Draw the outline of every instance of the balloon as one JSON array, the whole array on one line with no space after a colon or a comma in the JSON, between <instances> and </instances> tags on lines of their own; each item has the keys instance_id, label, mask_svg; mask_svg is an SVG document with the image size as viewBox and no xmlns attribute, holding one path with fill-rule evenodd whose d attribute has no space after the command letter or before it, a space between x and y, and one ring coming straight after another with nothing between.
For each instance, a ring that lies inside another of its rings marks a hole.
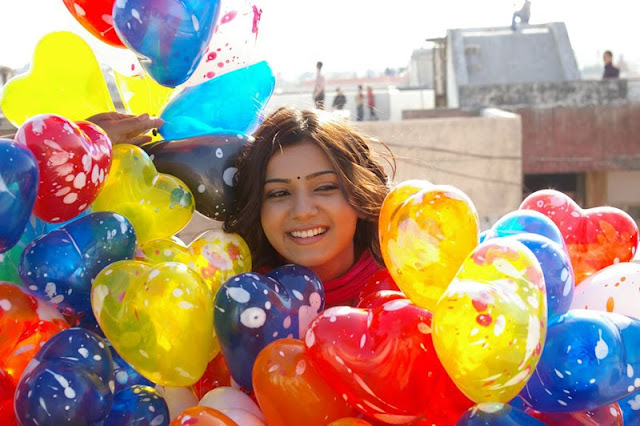
<instances>
[{"instance_id":1,"label":"balloon","mask_svg":"<svg viewBox=\"0 0 640 426\"><path fill-rule=\"evenodd\" d=\"M0 253L4 253L13 247L20 239L31 214L35 200L38 186L38 166L32 153L19 144L7 139L0 138Z\"/></svg>"},{"instance_id":2,"label":"balloon","mask_svg":"<svg viewBox=\"0 0 640 426\"><path fill-rule=\"evenodd\" d=\"M620 407L617 403L613 403L587 411L567 413L542 413L529 408L525 409L525 412L533 417L542 421L549 426L562 426L585 425L610 426L623 426L623 424L633 424L631 423L623 423L623 414Z\"/></svg>"},{"instance_id":3,"label":"balloon","mask_svg":"<svg viewBox=\"0 0 640 426\"><path fill-rule=\"evenodd\" d=\"M193 385L193 389L198 399L202 399L206 393L213 389L224 386L231 386L231 379L230 374L222 353L218 353L209 363L202 377Z\"/></svg>"},{"instance_id":4,"label":"balloon","mask_svg":"<svg viewBox=\"0 0 640 426\"><path fill-rule=\"evenodd\" d=\"M52 306L40 299L28 293L25 289L6 282L0 282L0 370L3 376L3 380L8 380L13 388L22 374L29 361L33 358L42 345L59 332L70 327L60 313ZM11 399L13 399L13 392L10 393Z\"/></svg>"},{"instance_id":5,"label":"balloon","mask_svg":"<svg viewBox=\"0 0 640 426\"><path fill-rule=\"evenodd\" d=\"M569 196L554 190L544 190L533 193L522 202L520 209L536 210L546 215L558 226L566 243L573 267L577 284L597 271L615 263L633 260L638 244L638 228L635 222L628 214L621 210L613 207L601 207L583 210Z\"/></svg>"},{"instance_id":6,"label":"balloon","mask_svg":"<svg viewBox=\"0 0 640 426\"><path fill-rule=\"evenodd\" d=\"M507 402L517 395L534 371L544 345L547 323L547 309L544 277L538 261L528 248L513 238L498 238L489 240L478 246L464 262L456 276L440 299L433 314L434 332L434 346L445 369L462 392L475 402Z\"/></svg>"},{"instance_id":7,"label":"balloon","mask_svg":"<svg viewBox=\"0 0 640 426\"><path fill-rule=\"evenodd\" d=\"M327 426L372 426L372 424L365 420L357 418L351 417L347 417L345 418L339 419L334 421L328 424L330 425Z\"/></svg>"},{"instance_id":8,"label":"balloon","mask_svg":"<svg viewBox=\"0 0 640 426\"><path fill-rule=\"evenodd\" d=\"M60 332L48 341L39 351L27 367L17 386L15 398L15 409L20 425L57 424L92 424L101 423L107 416L111 407L112 395L109 384L113 379L113 367L110 352L105 343L100 337L90 331L78 328L72 328Z\"/></svg>"},{"instance_id":9,"label":"balloon","mask_svg":"<svg viewBox=\"0 0 640 426\"><path fill-rule=\"evenodd\" d=\"M158 173L148 155L137 146L125 144L113 146L113 160L111 172L105 183L104 187L92 205L94 211L111 211L119 213L126 217L134 226L139 244L154 238L162 238L171 236L183 228L190 220L193 214L194 208L193 196L187 187L178 179L168 175Z\"/></svg>"},{"instance_id":10,"label":"balloon","mask_svg":"<svg viewBox=\"0 0 640 426\"><path fill-rule=\"evenodd\" d=\"M385 290L400 291L387 269L381 269L369 277L364 284L357 299L358 303L357 304L371 294L376 292Z\"/></svg>"},{"instance_id":11,"label":"balloon","mask_svg":"<svg viewBox=\"0 0 640 426\"><path fill-rule=\"evenodd\" d=\"M633 425L640 424L640 390L627 397L620 399L618 403L623 415L623 425Z\"/></svg>"},{"instance_id":12,"label":"balloon","mask_svg":"<svg viewBox=\"0 0 640 426\"><path fill-rule=\"evenodd\" d=\"M546 237L567 251L565 243L562 234L559 229L553 221L543 214L534 210L517 210L507 214L498 220L488 232L486 238L490 238L503 237L517 235L524 233L530 233Z\"/></svg>"},{"instance_id":13,"label":"balloon","mask_svg":"<svg viewBox=\"0 0 640 426\"><path fill-rule=\"evenodd\" d=\"M305 337L306 352L314 368L327 383L351 405L368 416L383 422L395 424L408 423L421 418L436 424L452 424L472 403L458 390L445 371L433 347L431 334L433 314L405 299L392 301L370 310L345 307L335 307L326 310L313 320Z\"/></svg>"},{"instance_id":14,"label":"balloon","mask_svg":"<svg viewBox=\"0 0 640 426\"><path fill-rule=\"evenodd\" d=\"M383 258L389 272L400 289L417 305L427 309L433 309L442 294L464 260L478 243L479 219L474 205L465 194L456 188L449 186L433 185L425 181L409 180L399 184L389 192L382 205L379 223L380 241Z\"/></svg>"},{"instance_id":15,"label":"balloon","mask_svg":"<svg viewBox=\"0 0 640 426\"><path fill-rule=\"evenodd\" d=\"M547 342L535 372L520 395L527 405L536 410L549 413L558 412L586 411L615 402L640 389L640 321L619 314L589 310L572 309L565 314L555 318L550 323L547 334Z\"/></svg>"},{"instance_id":16,"label":"balloon","mask_svg":"<svg viewBox=\"0 0 640 426\"><path fill-rule=\"evenodd\" d=\"M153 264L170 261L180 262L188 266L198 273L211 291L215 295L223 282L235 275L251 271L252 264L250 251L245 241L238 234L225 232L221 229L210 229L198 235L188 247L168 239L160 239L150 240L140 246L136 253L136 259Z\"/></svg>"},{"instance_id":17,"label":"balloon","mask_svg":"<svg viewBox=\"0 0 640 426\"><path fill-rule=\"evenodd\" d=\"M114 106L101 70L91 48L80 36L65 31L50 33L43 37L36 46L31 67L28 73L15 76L6 83L0 96L0 108L6 117L15 127L19 127L30 118L39 114L58 114L74 121L83 120L98 113L115 110Z\"/></svg>"},{"instance_id":18,"label":"balloon","mask_svg":"<svg viewBox=\"0 0 640 426\"><path fill-rule=\"evenodd\" d=\"M629 262L624 262L611 265L593 274L580 283L576 289L571 307L575 309L592 309L600 311L613 312L629 316L640 320L640 264Z\"/></svg>"},{"instance_id":19,"label":"balloon","mask_svg":"<svg viewBox=\"0 0 640 426\"><path fill-rule=\"evenodd\" d=\"M144 69L161 85L174 88L186 81L194 72L209 42L220 7L218 0L203 1L195 0L130 0L116 2L113 9L113 21L117 34L126 46L137 54Z\"/></svg>"},{"instance_id":20,"label":"balloon","mask_svg":"<svg viewBox=\"0 0 640 426\"><path fill-rule=\"evenodd\" d=\"M357 302L356 307L364 309L372 309L382 305L389 301L393 300L402 299L406 299L406 297L403 293L399 291L386 290L382 290L374 293L371 293L363 299Z\"/></svg>"},{"instance_id":21,"label":"balloon","mask_svg":"<svg viewBox=\"0 0 640 426\"><path fill-rule=\"evenodd\" d=\"M81 122L77 125L63 117L52 114L43 114L31 118L22 125L14 138L32 151L38 163L40 182L33 212L39 218L49 222L61 222L70 220L89 207L102 187L111 167L111 144L105 132L97 126L88 122Z\"/></svg>"},{"instance_id":22,"label":"balloon","mask_svg":"<svg viewBox=\"0 0 640 426\"><path fill-rule=\"evenodd\" d=\"M62 0L69 11L79 23L93 35L102 41L115 47L123 48L125 47L113 28L113 20L112 13L115 0Z\"/></svg>"},{"instance_id":23,"label":"balloon","mask_svg":"<svg viewBox=\"0 0 640 426\"><path fill-rule=\"evenodd\" d=\"M144 74L139 74L130 76L114 71L114 76L116 85L124 106L128 113L138 115L146 113L152 116L159 115L160 111L168 102L174 92L174 88L168 88L159 84L149 76Z\"/></svg>"},{"instance_id":24,"label":"balloon","mask_svg":"<svg viewBox=\"0 0 640 426\"><path fill-rule=\"evenodd\" d=\"M135 385L118 391L114 394L112 406L111 410L105 422L105 426L115 426L137 424L160 425L168 425L170 420L168 406L160 394L153 387L141 385Z\"/></svg>"},{"instance_id":25,"label":"balloon","mask_svg":"<svg viewBox=\"0 0 640 426\"><path fill-rule=\"evenodd\" d=\"M189 386L200 378L212 356L213 338L213 295L197 274L181 263L169 262L153 265L136 261L120 261L111 264L100 272L94 281L91 293L91 302L94 313L105 335L120 355L138 371L153 382L166 386ZM166 326L169 318L172 326Z\"/></svg>"},{"instance_id":26,"label":"balloon","mask_svg":"<svg viewBox=\"0 0 640 426\"><path fill-rule=\"evenodd\" d=\"M11 377L1 368L0 369L0 424L8 426L16 426L18 425L14 409L13 408L13 402L15 391L15 386Z\"/></svg>"},{"instance_id":27,"label":"balloon","mask_svg":"<svg viewBox=\"0 0 640 426\"><path fill-rule=\"evenodd\" d=\"M232 377L238 384L247 389L252 389L252 367L260 351L269 343L279 338L288 337L300 338L306 331L308 324L324 308L324 290L321 282L310 269L297 265L284 265L265 275L254 273L239 274L225 282L216 295L215 300L214 321L217 335Z\"/></svg>"},{"instance_id":28,"label":"balloon","mask_svg":"<svg viewBox=\"0 0 640 426\"><path fill-rule=\"evenodd\" d=\"M92 281L105 266L114 261L133 258L135 247L135 234L131 225L123 216L115 213L101 212L90 214L34 240L24 251L19 268L21 278L26 288L32 293L51 303L68 318L71 325L79 325L96 332L101 333L92 314L89 297Z\"/></svg>"},{"instance_id":29,"label":"balloon","mask_svg":"<svg viewBox=\"0 0 640 426\"><path fill-rule=\"evenodd\" d=\"M235 166L238 157L247 143L253 141L252 137L241 134L217 134L181 140L165 141L143 145L143 149L152 157L155 166L159 172L173 175L185 182L195 197L196 209L202 214L214 220L224 221L233 209L235 198L234 183L233 179L237 170Z\"/></svg>"},{"instance_id":30,"label":"balloon","mask_svg":"<svg viewBox=\"0 0 640 426\"><path fill-rule=\"evenodd\" d=\"M456 426L543 426L546 424L541 422L517 409L505 404L499 403L492 403L486 402L475 405L462 415L456 423Z\"/></svg>"},{"instance_id":31,"label":"balloon","mask_svg":"<svg viewBox=\"0 0 640 426\"><path fill-rule=\"evenodd\" d=\"M170 426L183 426L191 425L195 423L199 426L238 426L235 422L219 411L208 407L192 407L185 410L170 423Z\"/></svg>"},{"instance_id":32,"label":"balloon","mask_svg":"<svg viewBox=\"0 0 640 426\"><path fill-rule=\"evenodd\" d=\"M219 387L208 392L200 401L198 405L201 406L205 406L224 412L231 409L240 410L250 414L254 416L261 421L266 419L255 402L243 392L237 389L230 387Z\"/></svg>"},{"instance_id":33,"label":"balloon","mask_svg":"<svg viewBox=\"0 0 640 426\"><path fill-rule=\"evenodd\" d=\"M236 70L193 87L186 88L168 103L161 114L164 124L158 131L167 140L174 140L219 133L237 133L250 134L254 132L261 122L264 109L272 94L275 86L275 77L268 63L264 61Z\"/></svg>"},{"instance_id":34,"label":"balloon","mask_svg":"<svg viewBox=\"0 0 640 426\"><path fill-rule=\"evenodd\" d=\"M195 86L213 78L242 67L255 63L256 47L259 26L262 10L255 0L221 0L221 11L218 18L213 35L201 61L192 76L185 82L184 87Z\"/></svg>"},{"instance_id":35,"label":"balloon","mask_svg":"<svg viewBox=\"0 0 640 426\"><path fill-rule=\"evenodd\" d=\"M267 423L271 426L298 424L304 424L308 426L323 426L334 420L356 414L354 409L348 405L340 394L333 390L329 383L314 369L301 341L294 339L279 339L270 343L261 351L256 359L253 370L253 382L255 394L259 403L263 410ZM295 400L290 399L295 394Z\"/></svg>"},{"instance_id":36,"label":"balloon","mask_svg":"<svg viewBox=\"0 0 640 426\"><path fill-rule=\"evenodd\" d=\"M163 396L169 408L170 418L174 419L183 411L198 404L198 400L192 391L190 387L165 387L160 385L156 385L156 389L162 397Z\"/></svg>"},{"instance_id":37,"label":"balloon","mask_svg":"<svg viewBox=\"0 0 640 426\"><path fill-rule=\"evenodd\" d=\"M154 386L154 383L147 379L138 372L127 362L121 357L109 342L107 342L111 352L114 368L114 380L115 378L113 394L116 394L120 391L136 385L149 386Z\"/></svg>"}]
</instances>

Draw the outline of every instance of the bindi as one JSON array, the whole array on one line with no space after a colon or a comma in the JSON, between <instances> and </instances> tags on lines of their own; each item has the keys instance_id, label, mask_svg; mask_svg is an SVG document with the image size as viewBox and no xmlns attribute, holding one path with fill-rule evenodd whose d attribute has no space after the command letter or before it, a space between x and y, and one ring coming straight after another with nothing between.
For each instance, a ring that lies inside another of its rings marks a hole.
<instances>
[{"instance_id":1,"label":"bindi","mask_svg":"<svg viewBox=\"0 0 640 426\"><path fill-rule=\"evenodd\" d=\"M300 178L300 176L297 176L298 181Z\"/></svg>"}]
</instances>

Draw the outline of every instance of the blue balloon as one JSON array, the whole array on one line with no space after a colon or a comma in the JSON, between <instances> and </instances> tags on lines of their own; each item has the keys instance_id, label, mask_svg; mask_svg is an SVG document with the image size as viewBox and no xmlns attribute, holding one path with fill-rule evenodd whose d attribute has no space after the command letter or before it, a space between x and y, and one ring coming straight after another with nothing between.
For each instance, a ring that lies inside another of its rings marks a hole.
<instances>
[{"instance_id":1,"label":"blue balloon","mask_svg":"<svg viewBox=\"0 0 640 426\"><path fill-rule=\"evenodd\" d=\"M101 338L88 330L73 328L62 331L46 342L27 367L16 387L14 403L16 415L21 425L65 424L84 425L101 424L109 413L112 401L111 384L113 372L110 352Z\"/></svg>"},{"instance_id":2,"label":"blue balloon","mask_svg":"<svg viewBox=\"0 0 640 426\"><path fill-rule=\"evenodd\" d=\"M114 393L117 393L122 390L135 385L154 386L154 383L143 376L121 357L109 342L107 342L111 351L111 354L113 358L114 372L114 378L115 382Z\"/></svg>"},{"instance_id":3,"label":"blue balloon","mask_svg":"<svg viewBox=\"0 0 640 426\"><path fill-rule=\"evenodd\" d=\"M560 245L567 254L566 244L560 230L554 222L542 213L532 210L517 210L507 214L497 221L489 232L487 238L503 237L523 233L531 233L543 236Z\"/></svg>"},{"instance_id":4,"label":"blue balloon","mask_svg":"<svg viewBox=\"0 0 640 426\"><path fill-rule=\"evenodd\" d=\"M127 47L137 54L142 66L156 82L164 86L175 87L186 81L196 69L208 45L220 8L220 0L129 0L115 2L112 16L115 30L120 38Z\"/></svg>"},{"instance_id":5,"label":"blue balloon","mask_svg":"<svg viewBox=\"0 0 640 426\"><path fill-rule=\"evenodd\" d=\"M535 372L519 395L527 405L538 411L551 413L558 412L586 411L615 402L640 389L640 321L619 314L589 310L573 309L551 321L548 327L546 341L542 355Z\"/></svg>"},{"instance_id":6,"label":"blue balloon","mask_svg":"<svg viewBox=\"0 0 640 426\"><path fill-rule=\"evenodd\" d=\"M220 133L235 133L252 134L261 123L263 111L273 92L275 85L275 77L268 63L263 61L256 64L227 73L196 86L186 88L166 105L161 114L164 124L159 130L165 140L175 140Z\"/></svg>"},{"instance_id":7,"label":"blue balloon","mask_svg":"<svg viewBox=\"0 0 640 426\"><path fill-rule=\"evenodd\" d=\"M133 226L124 216L110 212L95 212L76 220L63 227L48 233L34 240L25 250L20 261L19 272L25 287L34 294L55 305L73 326L77 325L102 334L91 309L90 296L92 281L103 268L116 261L134 258L136 240Z\"/></svg>"},{"instance_id":8,"label":"blue balloon","mask_svg":"<svg viewBox=\"0 0 640 426\"><path fill-rule=\"evenodd\" d=\"M225 282L216 294L214 314L214 322L217 334L229 371L236 382L247 389L252 389L252 371L253 365L260 351L271 342L285 337L301 338L309 323L324 308L324 289L322 283L310 269L297 265L284 265L265 275L254 273L245 273L234 276Z\"/></svg>"},{"instance_id":9,"label":"blue balloon","mask_svg":"<svg viewBox=\"0 0 640 426\"><path fill-rule=\"evenodd\" d=\"M544 423L513 407L507 404L495 403L480 403L468 409L459 419L456 423L456 426L544 426Z\"/></svg>"},{"instance_id":10,"label":"blue balloon","mask_svg":"<svg viewBox=\"0 0 640 426\"><path fill-rule=\"evenodd\" d=\"M135 385L118 391L114 396L111 411L106 419L105 426L138 425L151 425L158 426L169 425L170 418L168 406L164 399L155 388L141 385Z\"/></svg>"},{"instance_id":11,"label":"blue balloon","mask_svg":"<svg viewBox=\"0 0 640 426\"><path fill-rule=\"evenodd\" d=\"M18 242L24 231L34 205L37 192L39 178L38 165L33 155L28 149L13 141L0 138L0 253L6 252Z\"/></svg>"},{"instance_id":12,"label":"blue balloon","mask_svg":"<svg viewBox=\"0 0 640 426\"><path fill-rule=\"evenodd\" d=\"M640 390L629 396L618 401L618 403L622 411L623 415L623 425L640 425Z\"/></svg>"}]
</instances>

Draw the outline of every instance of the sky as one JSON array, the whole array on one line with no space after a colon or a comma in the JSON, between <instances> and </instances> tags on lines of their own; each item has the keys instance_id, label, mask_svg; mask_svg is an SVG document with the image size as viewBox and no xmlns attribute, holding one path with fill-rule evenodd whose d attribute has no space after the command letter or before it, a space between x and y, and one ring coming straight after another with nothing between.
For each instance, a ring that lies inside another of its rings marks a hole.
<instances>
[{"instance_id":1,"label":"sky","mask_svg":"<svg viewBox=\"0 0 640 426\"><path fill-rule=\"evenodd\" d=\"M444 37L448 28L475 28L510 25L512 13L522 2L511 0L399 0L388 1L369 0L256 0L263 10L258 39L257 55L268 61L275 73L287 77L293 77L304 72L314 72L316 61L325 62L325 73L351 71L361 74L368 70L380 71L387 67L395 68L407 66L413 50L423 46L425 38ZM626 61L640 65L640 27L637 23L640 10L640 2L633 0L532 0L531 24L564 21L580 68L600 63L603 51L609 49L614 51L614 63L622 53ZM67 10L62 0L0 0L0 64L19 69L29 62L35 45L41 37L52 31L67 30L79 34L91 45L99 60L109 63L109 59L123 53L117 49L111 49L84 30Z\"/></svg>"}]
</instances>

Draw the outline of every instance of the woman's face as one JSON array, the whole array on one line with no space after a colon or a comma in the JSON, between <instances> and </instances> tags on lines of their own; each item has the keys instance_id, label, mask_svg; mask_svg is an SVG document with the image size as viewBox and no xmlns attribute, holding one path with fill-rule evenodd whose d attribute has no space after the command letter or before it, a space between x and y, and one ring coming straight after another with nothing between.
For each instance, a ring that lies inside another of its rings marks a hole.
<instances>
[{"instance_id":1,"label":"woman's face","mask_svg":"<svg viewBox=\"0 0 640 426\"><path fill-rule=\"evenodd\" d=\"M321 149L311 142L304 142L299 144L285 147L274 154L267 164L261 212L261 223L267 238L276 251L289 262L310 268L324 281L338 277L348 271L355 261L354 245L353 241L358 217L357 212L349 205L340 188L340 181L330 161Z\"/></svg>"}]
</instances>

